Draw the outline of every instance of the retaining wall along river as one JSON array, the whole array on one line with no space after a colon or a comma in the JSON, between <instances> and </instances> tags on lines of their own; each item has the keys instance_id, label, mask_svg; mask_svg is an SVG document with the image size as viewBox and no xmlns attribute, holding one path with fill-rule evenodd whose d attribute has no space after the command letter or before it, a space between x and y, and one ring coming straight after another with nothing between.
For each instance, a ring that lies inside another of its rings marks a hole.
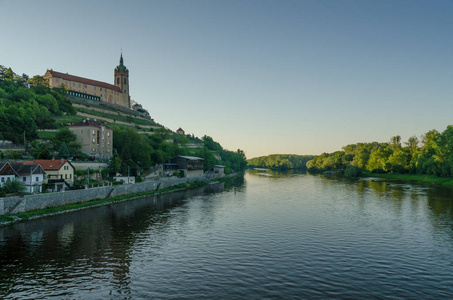
<instances>
[{"instance_id":1,"label":"retaining wall along river","mask_svg":"<svg viewBox=\"0 0 453 300\"><path fill-rule=\"evenodd\" d=\"M132 194L156 190L157 188L161 189L183 183L198 181L204 181L208 178L205 176L196 176L198 177L178 178L164 178L154 181L146 181L141 183L126 185L108 186L60 192L31 195L8 197L0 198L0 215L7 215L21 213L33 210L59 206L76 203L81 203L96 199L101 199L128 194ZM221 176L210 175L210 179Z\"/></svg>"}]
</instances>

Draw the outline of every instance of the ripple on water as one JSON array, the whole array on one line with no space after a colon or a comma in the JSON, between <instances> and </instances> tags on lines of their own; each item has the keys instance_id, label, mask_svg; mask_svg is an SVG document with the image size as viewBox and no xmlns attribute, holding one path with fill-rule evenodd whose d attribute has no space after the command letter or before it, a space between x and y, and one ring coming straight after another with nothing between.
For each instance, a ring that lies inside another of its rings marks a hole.
<instances>
[{"instance_id":1,"label":"ripple on water","mask_svg":"<svg viewBox=\"0 0 453 300\"><path fill-rule=\"evenodd\" d=\"M330 298L353 299L450 299L453 295L453 247L451 193L444 191L436 194L436 188L371 180L352 182L314 176L266 177L247 175L245 185L236 193L229 191L206 195L200 194L177 202L175 195L168 204L156 198L103 208L54 219L54 226L46 222L13 228L19 235L7 230L1 233L0 249L2 268L9 273L0 276L0 295L7 299L45 299L49 298L92 299L322 299Z\"/></svg>"}]
</instances>

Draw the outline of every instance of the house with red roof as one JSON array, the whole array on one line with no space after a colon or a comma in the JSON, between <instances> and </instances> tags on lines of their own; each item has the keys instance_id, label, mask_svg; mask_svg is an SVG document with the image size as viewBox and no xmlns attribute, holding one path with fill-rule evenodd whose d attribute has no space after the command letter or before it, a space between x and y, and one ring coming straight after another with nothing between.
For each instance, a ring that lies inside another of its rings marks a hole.
<instances>
[{"instance_id":1,"label":"house with red roof","mask_svg":"<svg viewBox=\"0 0 453 300\"><path fill-rule=\"evenodd\" d=\"M175 132L178 134L184 136L185 135L185 131L181 128L180 128Z\"/></svg>"},{"instance_id":2,"label":"house with red roof","mask_svg":"<svg viewBox=\"0 0 453 300\"><path fill-rule=\"evenodd\" d=\"M23 163L27 165L38 164L44 169L46 173L43 180L43 184L52 184L48 189L55 191L59 191L67 187L73 186L74 182L74 175L75 167L66 159L53 159L49 160L43 160L23 161Z\"/></svg>"}]
</instances>

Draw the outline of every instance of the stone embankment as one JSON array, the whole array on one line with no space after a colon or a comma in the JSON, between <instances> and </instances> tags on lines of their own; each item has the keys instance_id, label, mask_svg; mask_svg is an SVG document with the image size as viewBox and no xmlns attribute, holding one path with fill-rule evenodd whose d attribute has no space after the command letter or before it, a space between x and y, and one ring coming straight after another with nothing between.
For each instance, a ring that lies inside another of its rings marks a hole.
<instances>
[{"instance_id":1,"label":"stone embankment","mask_svg":"<svg viewBox=\"0 0 453 300\"><path fill-rule=\"evenodd\" d=\"M107 186L61 192L45 193L33 195L17 196L0 198L0 215L9 215L27 212L33 210L59 206L77 203L81 203L96 199L103 199L122 195L133 194L151 191L158 189L162 189L183 183L201 181L205 181L222 176L210 175L209 178L206 176L183 178L162 178L158 180L151 180L140 183L127 185Z\"/></svg>"}]
</instances>

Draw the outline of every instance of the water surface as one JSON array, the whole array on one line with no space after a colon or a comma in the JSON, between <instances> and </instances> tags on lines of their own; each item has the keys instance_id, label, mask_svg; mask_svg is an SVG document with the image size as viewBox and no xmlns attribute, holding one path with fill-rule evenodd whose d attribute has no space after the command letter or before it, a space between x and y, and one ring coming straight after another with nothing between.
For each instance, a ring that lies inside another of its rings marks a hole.
<instances>
[{"instance_id":1,"label":"water surface","mask_svg":"<svg viewBox=\"0 0 453 300\"><path fill-rule=\"evenodd\" d=\"M383 298L394 299L453 298L453 196L452 189L372 179L350 181L296 173L280 174L262 172L246 174L244 181L232 186L216 185L203 189L158 196L0 228L0 299L46 299L51 297L69 299L318 299L332 298L355 299Z\"/></svg>"}]
</instances>

